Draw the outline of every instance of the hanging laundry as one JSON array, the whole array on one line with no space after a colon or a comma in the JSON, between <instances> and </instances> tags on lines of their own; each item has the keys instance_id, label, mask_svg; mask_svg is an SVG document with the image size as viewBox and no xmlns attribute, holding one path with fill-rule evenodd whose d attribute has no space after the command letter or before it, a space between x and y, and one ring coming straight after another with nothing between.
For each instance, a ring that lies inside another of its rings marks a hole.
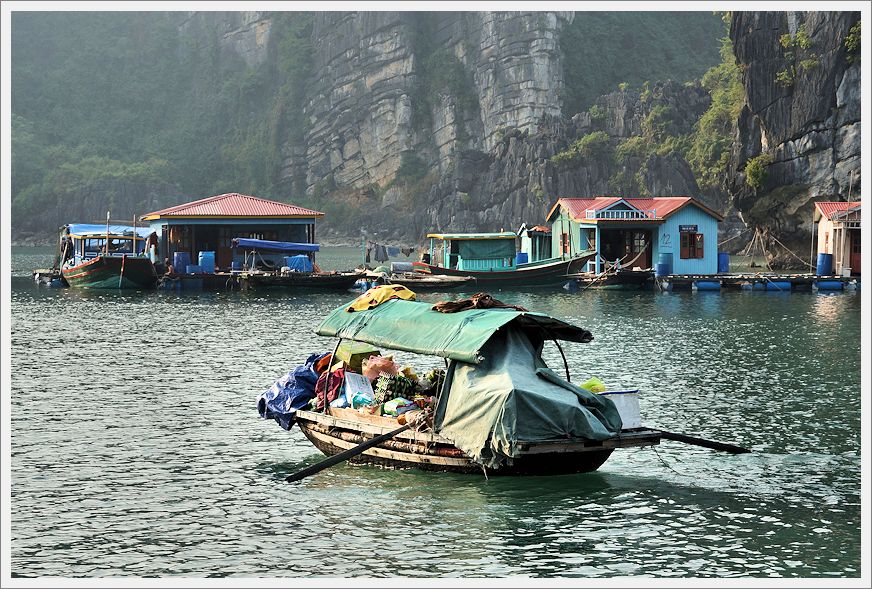
<instances>
[{"instance_id":1,"label":"hanging laundry","mask_svg":"<svg viewBox=\"0 0 872 589\"><path fill-rule=\"evenodd\" d=\"M389 257L398 257L400 253L400 248L391 246L387 247L387 252Z\"/></svg>"},{"instance_id":2,"label":"hanging laundry","mask_svg":"<svg viewBox=\"0 0 872 589\"><path fill-rule=\"evenodd\" d=\"M389 257L387 252L387 248L381 244L375 244L374 257L375 262L381 262L388 261Z\"/></svg>"}]
</instances>

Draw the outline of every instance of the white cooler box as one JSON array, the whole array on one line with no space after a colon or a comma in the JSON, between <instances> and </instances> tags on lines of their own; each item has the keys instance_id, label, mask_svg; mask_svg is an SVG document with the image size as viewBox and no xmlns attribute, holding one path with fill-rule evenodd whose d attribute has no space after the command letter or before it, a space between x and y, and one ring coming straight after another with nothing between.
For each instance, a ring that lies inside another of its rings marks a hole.
<instances>
[{"instance_id":1,"label":"white cooler box","mask_svg":"<svg viewBox=\"0 0 872 589\"><path fill-rule=\"evenodd\" d=\"M614 403L622 420L622 429L630 429L642 427L641 422L638 390L629 390L625 391L606 391L599 394L606 396Z\"/></svg>"}]
</instances>

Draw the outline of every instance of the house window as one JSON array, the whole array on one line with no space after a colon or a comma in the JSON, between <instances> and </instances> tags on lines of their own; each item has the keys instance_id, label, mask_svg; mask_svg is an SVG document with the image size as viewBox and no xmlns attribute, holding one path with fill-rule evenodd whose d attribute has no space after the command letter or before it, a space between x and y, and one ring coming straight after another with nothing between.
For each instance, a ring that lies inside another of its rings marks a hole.
<instances>
[{"instance_id":1,"label":"house window","mask_svg":"<svg viewBox=\"0 0 872 589\"><path fill-rule=\"evenodd\" d=\"M569 254L569 235L566 233L561 233L561 250L563 254Z\"/></svg>"},{"instance_id":2,"label":"house window","mask_svg":"<svg viewBox=\"0 0 872 589\"><path fill-rule=\"evenodd\" d=\"M693 232L680 232L680 259L699 259L704 258L704 234Z\"/></svg>"}]
</instances>

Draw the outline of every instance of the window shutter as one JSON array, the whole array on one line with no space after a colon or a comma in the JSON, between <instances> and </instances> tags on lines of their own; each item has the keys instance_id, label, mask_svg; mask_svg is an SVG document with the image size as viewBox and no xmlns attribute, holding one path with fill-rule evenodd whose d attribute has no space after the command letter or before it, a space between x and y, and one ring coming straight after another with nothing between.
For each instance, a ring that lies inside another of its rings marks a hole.
<instances>
[{"instance_id":1,"label":"window shutter","mask_svg":"<svg viewBox=\"0 0 872 589\"><path fill-rule=\"evenodd\" d=\"M696 244L696 258L704 258L704 234L695 234Z\"/></svg>"},{"instance_id":2,"label":"window shutter","mask_svg":"<svg viewBox=\"0 0 872 589\"><path fill-rule=\"evenodd\" d=\"M680 233L680 259L687 259L689 256L689 249L688 245L689 239L689 235L686 233Z\"/></svg>"}]
</instances>

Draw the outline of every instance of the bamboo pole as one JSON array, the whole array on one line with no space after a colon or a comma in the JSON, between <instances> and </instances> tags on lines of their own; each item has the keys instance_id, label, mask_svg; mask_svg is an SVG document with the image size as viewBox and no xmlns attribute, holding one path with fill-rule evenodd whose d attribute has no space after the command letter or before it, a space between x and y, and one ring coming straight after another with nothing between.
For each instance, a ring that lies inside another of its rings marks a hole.
<instances>
[{"instance_id":1,"label":"bamboo pole","mask_svg":"<svg viewBox=\"0 0 872 589\"><path fill-rule=\"evenodd\" d=\"M136 229L137 229L136 224L136 215L134 212L133 221L133 233L132 250L131 254L135 256L137 252L136 249L136 240L137 236Z\"/></svg>"},{"instance_id":2,"label":"bamboo pole","mask_svg":"<svg viewBox=\"0 0 872 589\"><path fill-rule=\"evenodd\" d=\"M848 206L845 212L845 216L842 221L839 265L839 275L844 274L845 260L846 239L847 235L846 224L845 220L852 201L852 189L854 174L854 170L852 170L850 175L848 199Z\"/></svg>"},{"instance_id":3,"label":"bamboo pole","mask_svg":"<svg viewBox=\"0 0 872 589\"><path fill-rule=\"evenodd\" d=\"M106 220L106 238L104 246L104 254L108 256L109 238L109 229L110 215L110 211L107 211Z\"/></svg>"},{"instance_id":4,"label":"bamboo pole","mask_svg":"<svg viewBox=\"0 0 872 589\"><path fill-rule=\"evenodd\" d=\"M811 265L813 275L815 272L816 274L815 267L816 269L814 256L815 244L815 231L814 210L814 206L812 209L811 233L809 265Z\"/></svg>"}]
</instances>

